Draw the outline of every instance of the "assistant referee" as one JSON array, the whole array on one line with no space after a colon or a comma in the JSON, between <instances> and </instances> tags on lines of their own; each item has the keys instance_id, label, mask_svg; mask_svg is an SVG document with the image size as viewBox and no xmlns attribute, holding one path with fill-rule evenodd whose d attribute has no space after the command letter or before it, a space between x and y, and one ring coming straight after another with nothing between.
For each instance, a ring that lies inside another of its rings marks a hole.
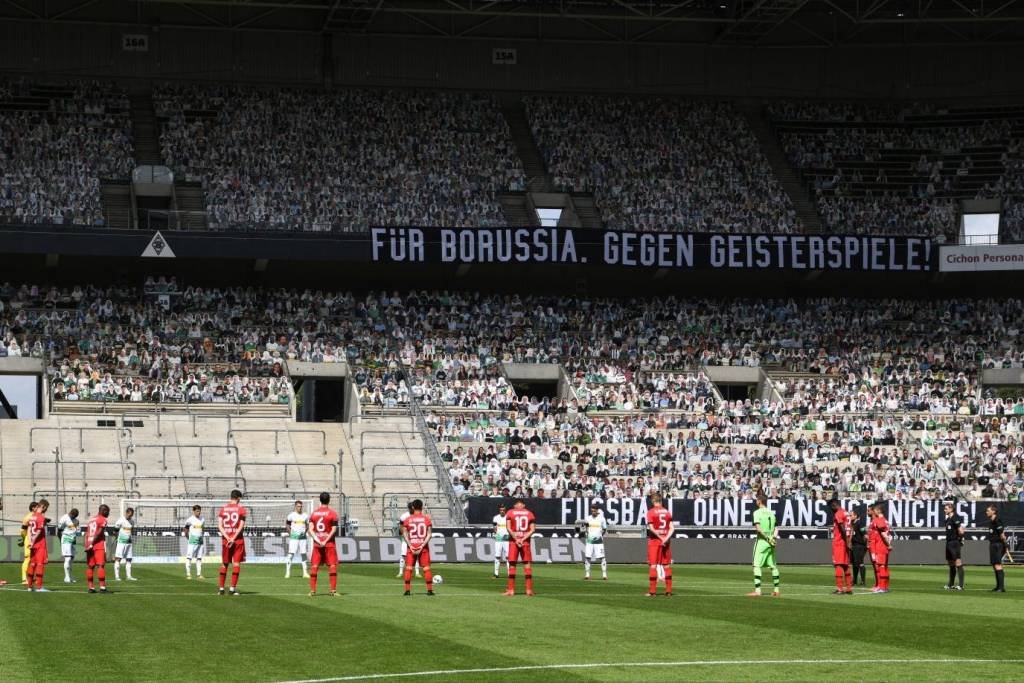
<instances>
[{"instance_id":1,"label":"assistant referee","mask_svg":"<svg viewBox=\"0 0 1024 683\"><path fill-rule=\"evenodd\" d=\"M955 509L953 503L945 503L944 510L946 515L945 526L945 558L949 567L949 578L944 590L964 591L964 570L961 555L963 543L964 530L962 518L955 513Z\"/></svg>"},{"instance_id":2,"label":"assistant referee","mask_svg":"<svg viewBox=\"0 0 1024 683\"><path fill-rule=\"evenodd\" d=\"M996 585L991 592L1005 592L1004 568L1003 570L1002 560L1005 555L1007 545L1004 524L998 516L996 505L989 505L986 509L986 514L990 521L989 540L990 563L993 567L996 580Z\"/></svg>"}]
</instances>

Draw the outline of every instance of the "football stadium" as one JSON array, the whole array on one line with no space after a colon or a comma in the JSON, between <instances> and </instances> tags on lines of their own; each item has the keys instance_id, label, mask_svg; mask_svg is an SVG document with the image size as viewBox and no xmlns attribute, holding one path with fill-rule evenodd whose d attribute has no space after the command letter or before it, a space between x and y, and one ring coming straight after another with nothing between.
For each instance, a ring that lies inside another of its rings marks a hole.
<instances>
[{"instance_id":1,"label":"football stadium","mask_svg":"<svg viewBox=\"0 0 1024 683\"><path fill-rule=\"evenodd\" d=\"M1024 0L0 0L0 681L329 683L335 681L1020 681L1024 675L1024 221Z\"/></svg>"}]
</instances>

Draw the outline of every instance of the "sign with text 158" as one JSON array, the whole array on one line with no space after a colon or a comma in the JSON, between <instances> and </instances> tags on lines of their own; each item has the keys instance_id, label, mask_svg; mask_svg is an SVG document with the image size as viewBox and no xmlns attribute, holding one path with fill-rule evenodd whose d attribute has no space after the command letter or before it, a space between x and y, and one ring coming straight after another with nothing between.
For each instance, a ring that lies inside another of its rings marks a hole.
<instances>
[{"instance_id":1,"label":"sign with text 158","mask_svg":"<svg viewBox=\"0 0 1024 683\"><path fill-rule=\"evenodd\" d=\"M513 48L493 48L492 53L492 63L496 65L517 65L517 49Z\"/></svg>"},{"instance_id":2,"label":"sign with text 158","mask_svg":"<svg viewBox=\"0 0 1024 683\"><path fill-rule=\"evenodd\" d=\"M122 51L148 52L148 34L122 34Z\"/></svg>"}]
</instances>

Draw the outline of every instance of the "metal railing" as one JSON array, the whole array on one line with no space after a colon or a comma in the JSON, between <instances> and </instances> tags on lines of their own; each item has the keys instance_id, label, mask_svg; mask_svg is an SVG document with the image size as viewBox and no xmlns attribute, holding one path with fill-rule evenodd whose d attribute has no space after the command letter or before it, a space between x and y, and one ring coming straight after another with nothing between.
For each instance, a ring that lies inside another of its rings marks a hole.
<instances>
[{"instance_id":1,"label":"metal railing","mask_svg":"<svg viewBox=\"0 0 1024 683\"><path fill-rule=\"evenodd\" d=\"M169 475L171 476L137 476L131 478L131 490L139 490L139 484L151 482L159 482L166 483L167 493L161 497L173 498L177 497L225 495L227 488L239 488L243 491L247 490L245 477L237 476L232 477L216 476L198 477ZM173 483L181 483L184 490L181 494L175 495L173 489ZM190 488L190 482L200 483L203 487L201 491ZM222 485L215 492L211 487L211 483Z\"/></svg>"},{"instance_id":2,"label":"metal railing","mask_svg":"<svg viewBox=\"0 0 1024 683\"><path fill-rule=\"evenodd\" d=\"M279 454L279 437L282 433L287 434L290 439L292 434L319 434L321 438L321 450L323 455L327 455L326 442L326 432L323 430L301 430L279 429L239 429L237 430L229 429L226 438L226 446L230 448L235 434L256 433L274 433L274 450L275 454Z\"/></svg>"},{"instance_id":3,"label":"metal railing","mask_svg":"<svg viewBox=\"0 0 1024 683\"><path fill-rule=\"evenodd\" d=\"M130 440L134 438L131 429L120 427L32 427L29 431L29 448L30 452L35 452L34 441L35 432L48 431L77 431L79 438L79 452L84 454L84 431L91 431L113 432L118 436L118 441L122 435L127 435Z\"/></svg>"},{"instance_id":4,"label":"metal railing","mask_svg":"<svg viewBox=\"0 0 1024 683\"><path fill-rule=\"evenodd\" d=\"M349 421L349 434L350 438L355 438L355 426L357 422L391 421L394 420L409 420L414 426L415 422L413 417L407 414L403 415L399 414L386 414L370 415L362 413L361 414L352 416Z\"/></svg>"},{"instance_id":5,"label":"metal railing","mask_svg":"<svg viewBox=\"0 0 1024 683\"><path fill-rule=\"evenodd\" d=\"M377 486L377 481L405 481L409 478L397 478L389 476L381 476L377 473L379 469L401 469L406 470L410 469L417 470L421 469L425 472L430 472L432 468L431 463L415 464L400 464L380 463L372 466L371 471L371 490L375 490ZM422 477L417 477L416 481L423 481Z\"/></svg>"},{"instance_id":6,"label":"metal railing","mask_svg":"<svg viewBox=\"0 0 1024 683\"><path fill-rule=\"evenodd\" d=\"M326 468L330 470L334 490L340 489L339 482L338 464L312 461L301 461L286 463L270 463L239 461L235 467L236 474L242 475L242 468L281 468L283 475L282 480L286 489L290 488L288 484L288 472L290 468L297 469L301 477L302 472L301 468Z\"/></svg>"},{"instance_id":7,"label":"metal railing","mask_svg":"<svg viewBox=\"0 0 1024 683\"><path fill-rule=\"evenodd\" d=\"M76 460L68 461L57 458L53 460L36 460L31 463L30 471L33 487L37 486L39 480L36 475L36 468L42 466L55 468L55 479L59 480L67 476L65 471L68 466L74 467L81 466L81 479L83 487L88 487L87 474L89 466L95 466L117 467L120 471L117 479L125 480L125 468L130 468L132 478L137 472L136 462L128 461ZM102 480L111 479L111 477L97 477Z\"/></svg>"},{"instance_id":8,"label":"metal railing","mask_svg":"<svg viewBox=\"0 0 1024 683\"><path fill-rule=\"evenodd\" d=\"M423 437L419 430L368 430L360 433L359 454L360 452L360 470L365 472L365 453L367 449L384 451L389 450L396 450L408 453L409 446L373 446L367 447L365 444L365 439L367 435L376 435L395 436L410 435Z\"/></svg>"},{"instance_id":9,"label":"metal railing","mask_svg":"<svg viewBox=\"0 0 1024 683\"><path fill-rule=\"evenodd\" d=\"M389 529L395 530L401 514L405 511L410 494L406 492L396 492L390 491L381 495L381 507L382 533L386 533ZM443 492L433 494L416 494L424 503L425 509L428 513L433 509L442 509L448 512L448 498Z\"/></svg>"},{"instance_id":10,"label":"metal railing","mask_svg":"<svg viewBox=\"0 0 1024 683\"><path fill-rule=\"evenodd\" d=\"M427 456L434 468L438 484L442 491L447 496L450 516L454 523L463 524L467 522L465 511L454 491L447 466L442 459L427 425L419 400L414 394L410 392L409 408L424 442L425 451ZM408 385L410 374L407 367L403 361L402 369Z\"/></svg>"},{"instance_id":11,"label":"metal railing","mask_svg":"<svg viewBox=\"0 0 1024 683\"><path fill-rule=\"evenodd\" d=\"M128 452L133 452L138 449L160 449L162 469L167 471L167 453L168 449L175 449L179 451L183 449L190 450L198 449L199 465L200 470L205 470L204 453L204 449L213 449L219 452L224 451L225 446L220 444L130 444L128 448ZM236 466L239 460L239 455L238 448L234 446L227 446L227 453L234 452Z\"/></svg>"}]
</instances>

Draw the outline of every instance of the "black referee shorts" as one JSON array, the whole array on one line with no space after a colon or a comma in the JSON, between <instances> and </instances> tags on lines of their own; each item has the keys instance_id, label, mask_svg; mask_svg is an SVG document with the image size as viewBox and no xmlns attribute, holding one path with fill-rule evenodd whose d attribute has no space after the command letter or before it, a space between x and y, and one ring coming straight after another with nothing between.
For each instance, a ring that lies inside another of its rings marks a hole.
<instances>
[{"instance_id":1,"label":"black referee shorts","mask_svg":"<svg viewBox=\"0 0 1024 683\"><path fill-rule=\"evenodd\" d=\"M950 562L961 559L961 544L957 541L952 543L946 543L945 550L945 557L946 561Z\"/></svg>"},{"instance_id":2,"label":"black referee shorts","mask_svg":"<svg viewBox=\"0 0 1024 683\"><path fill-rule=\"evenodd\" d=\"M857 565L864 565L864 559L867 547L864 545L854 543L851 547L851 563Z\"/></svg>"},{"instance_id":3,"label":"black referee shorts","mask_svg":"<svg viewBox=\"0 0 1024 683\"><path fill-rule=\"evenodd\" d=\"M990 564L994 565L997 564L1002 564L1006 549L1006 544L999 542L989 544Z\"/></svg>"}]
</instances>

